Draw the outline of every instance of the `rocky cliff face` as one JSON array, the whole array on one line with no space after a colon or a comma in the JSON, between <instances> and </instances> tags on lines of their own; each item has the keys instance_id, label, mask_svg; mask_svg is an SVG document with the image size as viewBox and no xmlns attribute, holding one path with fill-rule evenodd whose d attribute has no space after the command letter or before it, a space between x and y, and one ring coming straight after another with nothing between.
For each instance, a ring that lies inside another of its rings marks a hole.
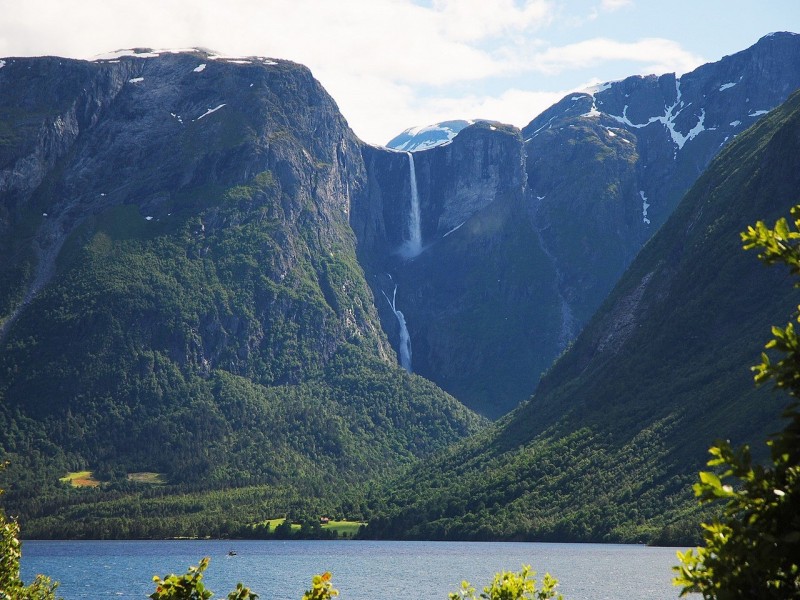
<instances>
[{"instance_id":1,"label":"rocky cliff face","mask_svg":"<svg viewBox=\"0 0 800 600\"><path fill-rule=\"evenodd\" d=\"M559 349L561 314L555 272L540 245L538 235L527 214L525 195L524 148L518 129L497 123L481 122L464 129L451 143L413 154L369 147L363 148L369 179L364 201L353 208L351 222L360 241L360 252L386 329L396 349L403 335L396 311L401 311L411 346L411 368L485 414L498 417L527 395ZM418 253L409 254L406 250L412 213L411 159L420 209L421 246Z\"/></svg>"},{"instance_id":2,"label":"rocky cliff face","mask_svg":"<svg viewBox=\"0 0 800 600\"><path fill-rule=\"evenodd\" d=\"M568 96L536 118L520 132L488 122L467 127L445 145L413 153L422 208L423 253L404 261L396 254L407 228L410 194L407 156L371 148L364 151L369 175L368 201L354 207L352 219L364 261L371 261L372 285L377 297L397 284L397 302L406 321L414 355L413 368L482 412L496 417L533 392L540 374L580 331L647 240L664 223L681 198L723 146L781 102L800 84L800 36L784 33L767 36L751 48L676 78L674 74L629 78ZM424 143L434 133L414 130L396 138L396 144ZM399 341L394 314L383 312L381 318L396 348ZM392 274L393 280L380 281L380 272Z\"/></svg>"},{"instance_id":3,"label":"rocky cliff face","mask_svg":"<svg viewBox=\"0 0 800 600\"><path fill-rule=\"evenodd\" d=\"M223 190L251 184L259 174L269 174L267 189L256 190L252 210L273 193L280 201L261 208L265 218L280 225L288 243L280 245L269 261L269 277L279 285L303 258L304 249L315 257L352 242L347 222L351 191L363 185L364 173L356 141L333 104L306 69L290 63L251 59L236 61L213 60L206 54L168 54L152 59L143 54L92 63L30 59L11 59L0 74L13 83L15 95L8 104L39 118L36 134L6 147L3 202L6 231L24 221L34 231L36 260L33 275L21 282L6 323L42 288L53 272L56 257L64 241L86 218L120 205L137 206L142 219L156 223L174 222L189 198L196 199L216 189ZM346 308L353 314L338 337L367 336L380 346L380 335L368 323L373 310L370 303ZM230 226L217 208L208 211L200 224L202 237L210 238L222 226ZM39 82L57 82L63 70L76 80L72 86L55 87L55 97L41 96ZM302 238L300 229L317 222L316 235L303 241L307 249L298 248L294 240ZM250 332L248 345L259 344L264 334ZM19 98L37 98L43 105L27 107ZM27 77L20 83L17 73L23 71ZM51 113L40 116L45 105ZM40 184L49 177L46 191Z\"/></svg>"}]
</instances>

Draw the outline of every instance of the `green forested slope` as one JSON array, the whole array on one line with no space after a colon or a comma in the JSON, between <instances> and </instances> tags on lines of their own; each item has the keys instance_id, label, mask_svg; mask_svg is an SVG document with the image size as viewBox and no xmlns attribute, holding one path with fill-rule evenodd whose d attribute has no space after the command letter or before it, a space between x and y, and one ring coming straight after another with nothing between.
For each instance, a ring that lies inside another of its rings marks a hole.
<instances>
[{"instance_id":1,"label":"green forested slope","mask_svg":"<svg viewBox=\"0 0 800 600\"><path fill-rule=\"evenodd\" d=\"M41 138L10 146L0 169L11 183L0 197L0 270L5 286L0 315L0 460L11 460L5 482L8 509L20 516L25 535L202 535L289 513L346 510L340 502L344 491L476 431L483 421L431 383L399 370L380 326L373 299L355 255L355 240L347 220L348 195L364 183L357 142L333 103L304 67L253 58L248 64L216 62L201 52L106 63L29 59L10 61L2 74L23 98L36 97L43 85L74 71L85 87L59 89L60 101L37 129L14 131ZM66 471L91 470L105 484L96 489L72 490L57 481ZM127 473L161 472L167 485L143 486L127 481ZM24 161L35 165L35 187L14 179ZM109 97L94 95L96 87L107 84ZM84 119L84 103L98 112Z\"/></svg>"},{"instance_id":2,"label":"green forested slope","mask_svg":"<svg viewBox=\"0 0 800 600\"><path fill-rule=\"evenodd\" d=\"M796 94L728 146L693 187L669 221L644 248L591 323L545 377L532 399L491 428L391 482L371 499L377 514L369 526L372 536L643 541L686 541L696 533L697 509L689 486L715 437L758 442L778 427L778 415L786 399L770 389L754 389L750 369L768 336L771 323L783 323L800 298L783 272L764 268L753 255L743 253L738 233L758 219L775 220L797 202L800 185L800 95Z\"/></svg>"}]
</instances>

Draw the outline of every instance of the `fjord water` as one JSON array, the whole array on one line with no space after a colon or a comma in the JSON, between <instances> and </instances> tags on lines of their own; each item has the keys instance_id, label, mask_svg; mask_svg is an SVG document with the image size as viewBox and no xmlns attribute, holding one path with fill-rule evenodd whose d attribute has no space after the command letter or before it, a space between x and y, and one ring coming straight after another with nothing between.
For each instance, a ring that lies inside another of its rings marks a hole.
<instances>
[{"instance_id":1,"label":"fjord water","mask_svg":"<svg viewBox=\"0 0 800 600\"><path fill-rule=\"evenodd\" d=\"M497 571L518 569L528 563L542 576L547 571L559 579L564 600L674 600L679 591L671 585L671 566L677 562L674 548L653 548L629 545L517 543L300 541L241 541L195 540L187 541L25 541L23 547L22 576L27 583L38 573L44 573L61 582L58 592L65 600L92 598L144 599L154 591L152 576L180 573L206 555L212 559L204 580L217 598L224 598L241 580L264 600L300 600L314 573L330 570L342 600L446 600L447 594L458 589L463 578L469 580L479 591Z\"/></svg>"}]
</instances>

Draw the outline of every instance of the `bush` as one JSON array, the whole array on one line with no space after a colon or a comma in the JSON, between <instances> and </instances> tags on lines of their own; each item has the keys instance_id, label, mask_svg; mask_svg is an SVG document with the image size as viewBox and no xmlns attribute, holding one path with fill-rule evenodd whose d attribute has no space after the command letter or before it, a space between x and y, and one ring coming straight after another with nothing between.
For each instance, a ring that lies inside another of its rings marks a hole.
<instances>
[{"instance_id":1,"label":"bush","mask_svg":"<svg viewBox=\"0 0 800 600\"><path fill-rule=\"evenodd\" d=\"M711 448L709 466L718 468L720 472L701 472L694 489L701 502L726 501L723 517L703 526L705 545L678 555L681 564L674 568L678 573L674 583L683 587L681 595L698 591L706 599L744 599L779 600L800 597L800 414L798 410L800 395L800 340L791 321L784 327L772 327L773 338L766 345L767 351L781 353L780 359L775 363L767 353L762 353L762 362L753 368L757 385L772 381L776 387L787 392L793 400L783 414L789 421L786 427L767 442L770 449L770 460L767 465L754 465L748 445L735 451L727 442L719 442ZM767 264L785 264L794 276L800 275L800 205L790 211L795 218L791 227L783 217L770 229L761 220L741 235L746 249L761 248L759 258Z\"/></svg>"}]
</instances>

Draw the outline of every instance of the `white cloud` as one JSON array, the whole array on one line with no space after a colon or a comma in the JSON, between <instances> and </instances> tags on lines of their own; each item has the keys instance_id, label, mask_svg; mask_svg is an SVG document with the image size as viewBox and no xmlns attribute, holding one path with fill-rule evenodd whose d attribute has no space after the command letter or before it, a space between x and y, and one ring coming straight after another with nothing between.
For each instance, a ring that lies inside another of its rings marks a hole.
<instances>
[{"instance_id":1,"label":"white cloud","mask_svg":"<svg viewBox=\"0 0 800 600\"><path fill-rule=\"evenodd\" d=\"M671 40L652 38L626 43L603 37L557 46L544 33L553 34L564 25L564 2L557 0L431 0L425 4L408 0L340 0L331 3L312 0L138 0L29 0L4 6L0 27L0 56L53 54L85 58L120 48L141 47L207 47L230 55L258 55L288 59L307 65L336 100L355 131L369 142L383 142L404 128L452 118L487 118L524 125L545 107L543 103L559 99L562 92L534 91L539 84L552 90L571 86L555 80L554 76L625 60L642 66L640 72L686 71L702 61ZM604 9L612 10L630 4L625 0L601 0Z\"/></svg>"},{"instance_id":2,"label":"white cloud","mask_svg":"<svg viewBox=\"0 0 800 600\"><path fill-rule=\"evenodd\" d=\"M602 0L601 5L602 9L610 12L618 10L625 7L633 6L634 3L633 0Z\"/></svg>"},{"instance_id":3,"label":"white cloud","mask_svg":"<svg viewBox=\"0 0 800 600\"><path fill-rule=\"evenodd\" d=\"M451 40L466 41L475 41L500 35L505 35L515 32L535 30L550 22L553 16L553 2L546 0L528 0L520 6L513 0L494 0L490 2L483 0L434 0L433 9L442 24L443 33Z\"/></svg>"},{"instance_id":4,"label":"white cloud","mask_svg":"<svg viewBox=\"0 0 800 600\"><path fill-rule=\"evenodd\" d=\"M624 61L646 63L641 72L648 73L661 73L671 71L682 73L697 67L704 62L702 58L683 49L676 41L658 38L648 38L629 43L621 42L606 38L595 38L559 47L552 47L533 56L531 68L546 73L556 73L572 69L584 69L612 61Z\"/></svg>"}]
</instances>

